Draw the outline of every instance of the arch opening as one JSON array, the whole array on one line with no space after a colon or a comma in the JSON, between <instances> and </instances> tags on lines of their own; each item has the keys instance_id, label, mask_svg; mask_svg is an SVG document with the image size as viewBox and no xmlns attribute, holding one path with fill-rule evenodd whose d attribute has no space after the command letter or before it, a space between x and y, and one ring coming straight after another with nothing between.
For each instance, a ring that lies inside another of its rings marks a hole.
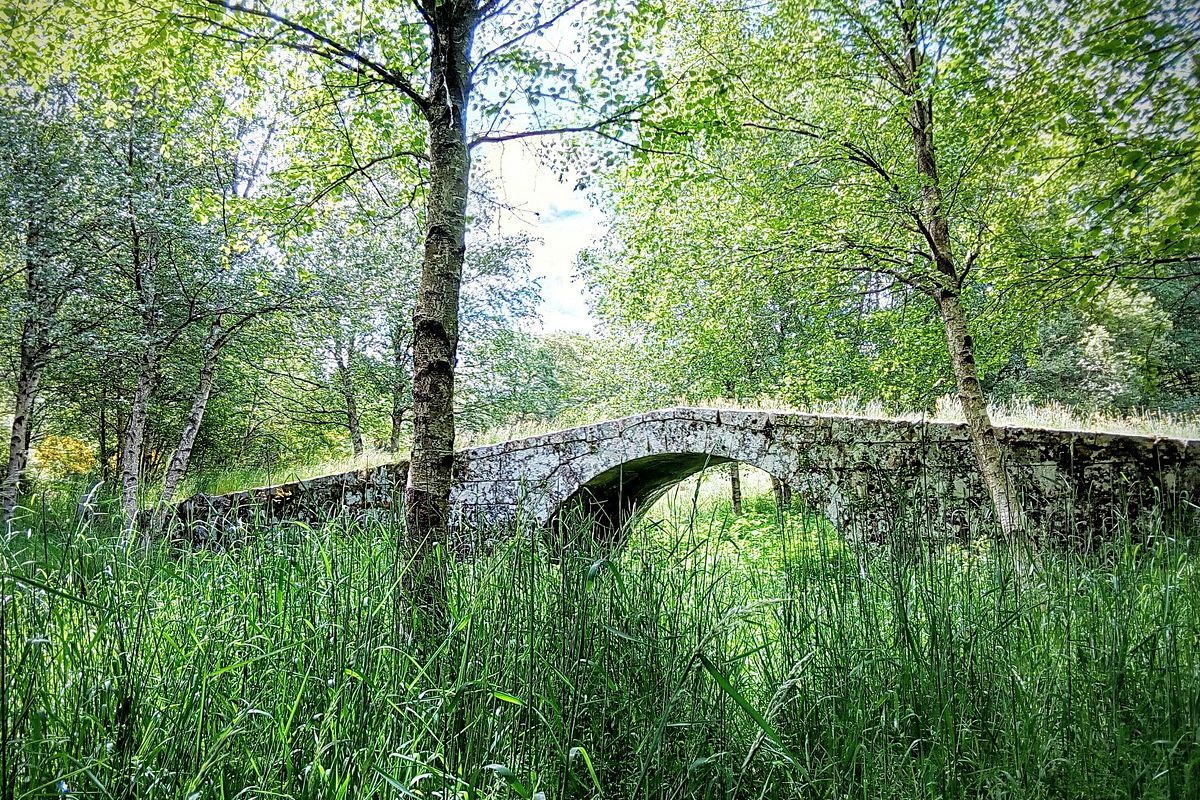
<instances>
[{"instance_id":1,"label":"arch opening","mask_svg":"<svg viewBox=\"0 0 1200 800\"><path fill-rule=\"evenodd\" d=\"M718 479L712 467L738 464L739 481L746 495L773 492L777 502L790 503L791 491L786 482L750 462L702 453L673 452L646 456L630 460L597 474L569 495L550 515L550 524L557 527L565 523L585 521L597 531L606 534L616 534L653 507L673 489L690 478L705 482ZM723 470L718 474L723 477L725 494L732 500L731 470Z\"/></svg>"},{"instance_id":2,"label":"arch opening","mask_svg":"<svg viewBox=\"0 0 1200 800\"><path fill-rule=\"evenodd\" d=\"M557 525L585 519L597 529L607 532L616 532L639 516L673 486L711 466L727 463L732 459L707 454L689 453L666 453L647 456L626 461L595 476L577 489L561 503L551 516L551 523Z\"/></svg>"},{"instance_id":3,"label":"arch opening","mask_svg":"<svg viewBox=\"0 0 1200 800\"><path fill-rule=\"evenodd\" d=\"M680 482L666 491L646 512L649 518L668 520L694 516L699 508L708 513L727 514L735 518L747 513L758 513L768 510L773 514L781 507L786 508L791 497L790 491L783 491L784 483L770 473L744 461L736 460L711 467Z\"/></svg>"}]
</instances>

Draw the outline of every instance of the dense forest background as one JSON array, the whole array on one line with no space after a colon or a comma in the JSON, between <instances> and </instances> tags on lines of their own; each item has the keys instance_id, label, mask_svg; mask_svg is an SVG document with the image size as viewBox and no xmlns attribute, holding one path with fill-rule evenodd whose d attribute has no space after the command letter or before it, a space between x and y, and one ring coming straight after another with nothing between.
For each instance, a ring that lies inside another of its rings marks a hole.
<instances>
[{"instance_id":1,"label":"dense forest background","mask_svg":"<svg viewBox=\"0 0 1200 800\"><path fill-rule=\"evenodd\" d=\"M916 241L923 176L913 160L911 98L927 93L959 281L984 391L991 400L1066 404L1083 414L1144 409L1190 414L1200 410L1200 319L1197 14L1184 3L1082 3L1044 15L1033 5L975 2L887 7L787 2L734 15L720 3L582 4L530 11L536 32L505 62L482 60L473 102L488 125L478 146L532 147L608 215L610 233L584 250L575 267L600 325L593 335L541 332L536 315L540 289L529 268L532 239L504 222L512 214L483 162L471 176L455 399L459 441L541 426L567 425L678 402L881 403L887 410L932 410L954 391L954 372ZM420 130L380 83L301 47L275 47L229 5L203 2L165 11L117 5L11 8L0 124L3 404L12 436L2 502L73 477L118 489L127 508L207 487L233 472L252 482L318 462L407 451L412 437L412 312L422 265L430 168ZM928 62L903 86L887 70L891 34L919 19ZM340 36L367 24L346 12L297 6L296 19ZM360 37L363 51L403 56L403 22L388 45ZM550 44L538 38L553 22L571 32ZM533 130L508 135L515 118ZM501 25L492 44L510 44Z\"/></svg>"}]
</instances>

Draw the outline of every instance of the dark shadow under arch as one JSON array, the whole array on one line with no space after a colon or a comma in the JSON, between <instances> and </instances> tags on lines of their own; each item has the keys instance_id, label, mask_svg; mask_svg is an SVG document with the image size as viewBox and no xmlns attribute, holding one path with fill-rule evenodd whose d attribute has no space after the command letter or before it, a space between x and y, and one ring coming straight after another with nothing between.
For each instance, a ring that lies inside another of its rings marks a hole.
<instances>
[{"instance_id":1,"label":"dark shadow under arch","mask_svg":"<svg viewBox=\"0 0 1200 800\"><path fill-rule=\"evenodd\" d=\"M728 463L734 459L699 453L666 453L647 456L631 460L598 474L569 496L555 511L551 517L551 525L578 520L587 520L599 531L615 533L651 506L673 486L711 466Z\"/></svg>"}]
</instances>

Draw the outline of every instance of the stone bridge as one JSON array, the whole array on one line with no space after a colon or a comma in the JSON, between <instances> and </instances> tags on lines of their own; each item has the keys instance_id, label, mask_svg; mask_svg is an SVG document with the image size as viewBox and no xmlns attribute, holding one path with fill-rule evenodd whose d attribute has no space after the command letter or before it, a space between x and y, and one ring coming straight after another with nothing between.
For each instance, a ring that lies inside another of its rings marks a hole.
<instances>
[{"instance_id":1,"label":"stone bridge","mask_svg":"<svg viewBox=\"0 0 1200 800\"><path fill-rule=\"evenodd\" d=\"M574 512L592 516L607 526L620 525L650 505L674 484L712 465L736 461L759 468L788 486L806 508L822 513L846 533L878 540L907 520L925 531L957 535L992 518L964 425L955 423L891 420L779 412L675 408L462 451L456 455L451 511L459 528L503 529L523 520L543 527ZM1092 540L1122 518L1145 521L1156 507L1195 511L1200 492L1200 440L1004 427L997 429L1007 454L1010 476L1022 494L1031 529L1054 538ZM324 519L343 510L355 514L397 514L408 465L401 463L216 497L196 496L177 507L184 522L211 530L258 514L273 519Z\"/></svg>"}]
</instances>

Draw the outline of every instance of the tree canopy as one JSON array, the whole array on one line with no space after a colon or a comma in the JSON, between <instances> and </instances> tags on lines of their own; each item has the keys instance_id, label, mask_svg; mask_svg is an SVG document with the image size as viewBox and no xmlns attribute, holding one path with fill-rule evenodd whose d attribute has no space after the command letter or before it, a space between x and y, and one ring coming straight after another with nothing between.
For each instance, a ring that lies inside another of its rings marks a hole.
<instances>
[{"instance_id":1,"label":"tree canopy","mask_svg":"<svg viewBox=\"0 0 1200 800\"><path fill-rule=\"evenodd\" d=\"M973 420L982 459L1003 460L988 434L987 399L1024 398L1091 409L1195 409L1199 394L1196 16L1183 2L1064 3L1050 12L1026 0L944 2L797 0L770 4L599 2L369 3L355 7L192 0L175 3L76 2L13 4L5 17L3 128L3 345L12 421L3 506L15 506L42 440L58 453L91 451L96 474L122 493L125 512L219 482L232 467L257 481L322 460L414 452L413 507L437 533L457 434L591 419L678 401L815 403L851 398L925 410L954 394ZM504 143L543 143L553 169L589 190L611 228L576 264L602 329L591 337L537 332L536 238L509 226L502 175L489 175L476 154Z\"/></svg>"}]
</instances>

